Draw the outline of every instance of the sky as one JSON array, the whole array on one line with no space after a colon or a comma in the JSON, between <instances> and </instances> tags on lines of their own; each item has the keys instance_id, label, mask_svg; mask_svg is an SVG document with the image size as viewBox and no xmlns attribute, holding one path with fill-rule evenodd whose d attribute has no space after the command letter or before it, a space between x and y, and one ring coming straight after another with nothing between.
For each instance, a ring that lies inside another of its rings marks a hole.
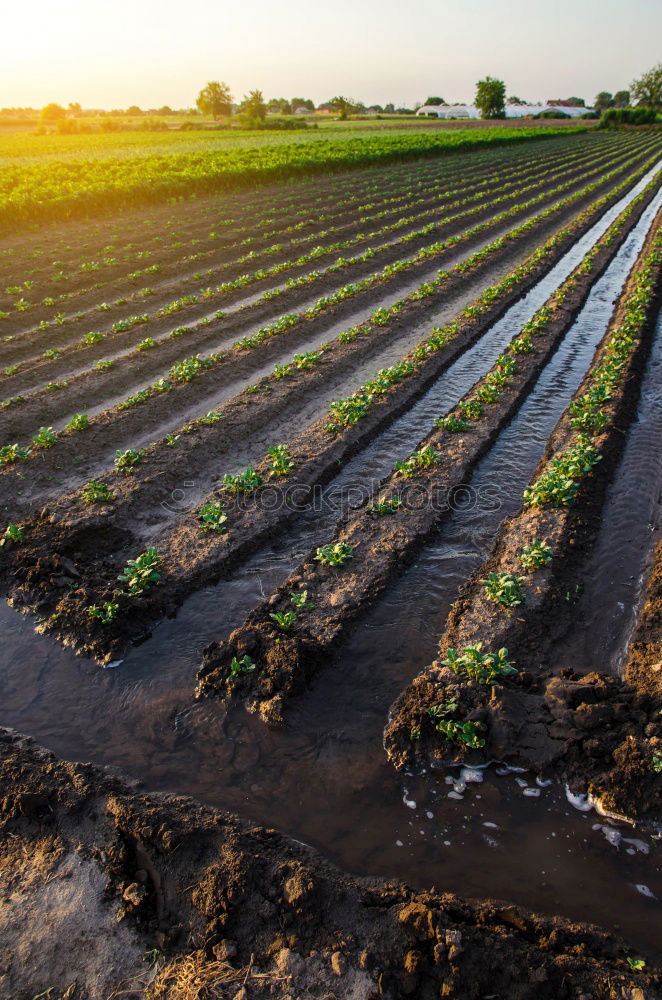
<instances>
[{"instance_id":1,"label":"sky","mask_svg":"<svg viewBox=\"0 0 662 1000\"><path fill-rule=\"evenodd\" d=\"M658 0L544 0L364 0L337 0L329 5L300 0L280 4L270 0L198 0L190 5L177 0L0 0L3 49L0 65L0 107L40 107L51 101L101 108L193 106L199 90L212 78L227 82L236 100L255 87L268 97L307 97L318 103L340 94L371 104L411 105L435 94L452 103L473 100L476 80L488 74L505 80L507 93L534 102L573 95L591 102L598 91L626 89L632 79L662 60L662 2Z\"/></svg>"}]
</instances>

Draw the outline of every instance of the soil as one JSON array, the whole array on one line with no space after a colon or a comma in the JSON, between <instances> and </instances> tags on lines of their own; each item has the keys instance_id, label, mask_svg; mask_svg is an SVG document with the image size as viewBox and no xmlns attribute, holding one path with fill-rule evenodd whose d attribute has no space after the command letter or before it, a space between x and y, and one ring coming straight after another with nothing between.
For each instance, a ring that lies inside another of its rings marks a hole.
<instances>
[{"instance_id":1,"label":"soil","mask_svg":"<svg viewBox=\"0 0 662 1000\"><path fill-rule=\"evenodd\" d=\"M396 573L402 572L452 509L452 494L459 484L468 483L471 472L522 403L538 375L586 301L590 289L606 269L656 189L656 185L628 219L615 240L604 240L587 274L580 265L563 286L565 297L562 307L556 306L556 292L547 303L553 314L542 339L534 343L530 353L517 356L517 368L498 401L486 407L480 420L459 434L436 429L417 446L435 449L436 466L405 480L397 471L383 481L375 496L400 498L403 506L395 512L381 517L371 516L366 501L360 511L350 513L328 543L348 545L353 554L348 565L330 570L320 564L314 551L268 599L250 614L245 624L231 634L227 641L208 645L199 675L198 694L220 697L238 693L270 723L280 723L284 700L301 690L313 672L341 640L351 622L370 605ZM274 623L273 614L292 612L292 594L304 590L311 606L297 619L304 619L286 630ZM247 656L256 665L248 671L232 672L232 665ZM474 396L484 378L465 395L464 401ZM464 415L455 407L450 413L459 420Z\"/></svg>"},{"instance_id":2,"label":"soil","mask_svg":"<svg viewBox=\"0 0 662 1000\"><path fill-rule=\"evenodd\" d=\"M130 1000L193 1000L197 998L343 1000L456 997L460 1000L599 997L611 1000L654 1000L662 995L661 973L649 960L636 972L627 963L633 952L624 941L593 926L542 916L501 901L470 902L437 888L418 894L403 884L351 878L304 845L183 797L145 794L109 769L65 763L13 731L0 729L0 924L2 928L0 998L11 1000L48 993L51 998L98 1000L120 994Z\"/></svg>"},{"instance_id":3,"label":"soil","mask_svg":"<svg viewBox=\"0 0 662 1000\"><path fill-rule=\"evenodd\" d=\"M573 596L581 586L582 570L599 532L603 501L624 447L626 429L636 413L641 378L646 364L659 303L659 292L648 304L642 339L630 359L626 373L604 409L612 419L603 432L593 436L603 458L584 481L572 507L525 508L502 524L491 556L465 584L450 613L439 648L440 657L407 688L392 707L384 741L391 761L399 768L412 761L485 755L546 773L561 773L574 793L588 796L609 812L654 822L660 818L662 787L652 761L662 746L662 728L659 724L662 690L657 677L642 679L643 670L628 666L624 680L595 671L581 676L571 669L555 670L558 649L573 613ZM526 584L526 602L508 612L487 600L482 582L491 571L522 575L517 553L534 539L543 540L555 553L550 565L537 570ZM449 649L462 649L477 642L490 652L504 647L520 672L512 679L489 686L467 684L442 663ZM439 738L427 710L441 701L457 701L461 716L484 727L485 750L467 751ZM632 275L626 284L602 344L575 397L585 393L593 369L603 360L606 341L622 320L627 299L635 284ZM567 409L550 437L537 473L575 436ZM638 260L649 254L662 224L662 212L652 227ZM655 596L646 613L655 615ZM656 268L658 288L662 261Z\"/></svg>"},{"instance_id":4,"label":"soil","mask_svg":"<svg viewBox=\"0 0 662 1000\"><path fill-rule=\"evenodd\" d=\"M86 507L77 494L66 496L28 521L26 545L0 553L0 569L15 606L29 607L50 623L46 626L68 644L104 662L120 658L128 642L143 639L161 616L174 614L188 594L220 578L268 538L283 530L297 515L296 509L283 504L267 510L261 500L232 507L225 496L228 519L226 535L201 534L196 516L184 519L157 542L163 565L160 585L138 600L129 600L114 623L104 626L89 617L88 607L111 599L121 567L144 546L136 534L136 523L145 518L147 504L159 503L168 493L165 487L201 474L201 451L218 463L220 435L225 452L261 423L293 403L305 387L314 394L324 376L324 361L313 370L295 373L291 378L269 382L269 393L245 394L222 409L223 421L215 427L200 427L189 439L186 453L175 452L161 464L138 480L118 474L104 479L119 498L114 504ZM533 283L590 224L591 212L578 220L551 253L480 316L464 319L457 334L445 348L429 356L414 375L384 394L364 420L332 437L326 429L328 417L320 419L290 442L290 453L296 464L293 474L276 483L281 488L322 485L334 476L339 466L396 418ZM361 340L335 346L335 364L354 365L362 347ZM584 291L606 266L619 245L615 243L598 256L590 278L585 278L581 286ZM654 193L652 188L630 217L621 237L627 235ZM558 330L563 329L582 301L583 291L573 297ZM378 331L379 340L393 335L388 327ZM264 465L257 468L267 482L269 469ZM431 529L426 520L423 536ZM407 313L398 320L406 324ZM412 351L405 360L415 359Z\"/></svg>"}]
</instances>

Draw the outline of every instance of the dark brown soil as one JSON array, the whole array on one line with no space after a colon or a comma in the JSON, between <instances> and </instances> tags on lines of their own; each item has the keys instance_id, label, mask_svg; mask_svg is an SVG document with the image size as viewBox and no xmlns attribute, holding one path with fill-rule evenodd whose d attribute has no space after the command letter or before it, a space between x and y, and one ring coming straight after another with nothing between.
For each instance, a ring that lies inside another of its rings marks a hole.
<instances>
[{"instance_id":1,"label":"dark brown soil","mask_svg":"<svg viewBox=\"0 0 662 1000\"><path fill-rule=\"evenodd\" d=\"M329 544L345 544L353 551L351 562L338 569L321 566L314 551L273 594L250 614L245 624L233 632L226 642L212 643L206 650L197 693L219 697L239 692L269 722L280 722L284 700L301 689L318 665L342 638L353 619L374 601L394 575L401 572L448 514L454 488L468 481L472 470L523 402L549 357L580 311L594 282L600 277L656 190L654 185L613 240L606 237L587 274L580 265L562 286L565 297L562 306L556 305L556 292L547 303L552 315L541 340L535 339L530 353L517 356L517 368L497 402L485 407L483 417L460 434L438 429L426 437L418 447L433 447L437 456L436 466L405 480L397 471L382 482L378 497L398 496L404 503L394 514L374 517L365 506L342 522ZM292 612L292 594L304 590L311 605L286 632L273 621L272 614ZM232 673L232 664L247 656L256 665L249 671ZM473 397L484 378L465 395L464 400ZM463 412L455 407L450 414L460 420Z\"/></svg>"},{"instance_id":2,"label":"dark brown soil","mask_svg":"<svg viewBox=\"0 0 662 1000\"><path fill-rule=\"evenodd\" d=\"M460 1000L559 1000L595 996L608 1000L653 1000L662 996L660 972L650 960L637 972L626 961L634 955L625 942L599 928L535 914L503 901L470 902L437 888L419 894L402 884L350 878L302 844L181 797L143 794L107 770L62 762L17 733L0 730L0 847L2 1000L33 997L47 989L49 996L97 1000L119 994L133 1000L193 1000L197 998L347 1000L456 997ZM49 930L35 949L30 932L47 913Z\"/></svg>"},{"instance_id":3,"label":"dark brown soil","mask_svg":"<svg viewBox=\"0 0 662 1000\"><path fill-rule=\"evenodd\" d=\"M568 507L524 508L502 525L491 557L469 580L452 608L440 646L440 658L414 680L394 704L385 736L388 755L398 768L411 761L464 756L468 752L439 737L427 712L431 706L447 700L458 701L461 716L484 726L485 749L479 753L544 772L551 769L564 775L575 792L588 794L613 812L655 821L660 818L662 787L652 761L662 745L660 684L630 665L623 680L597 672L583 676L555 668L556 652L574 612L572 596L581 584L582 569L598 534L604 497L623 450L626 428L634 416L660 298L651 300L640 344L630 359L627 372L604 409L612 419L604 431L593 437L603 457L579 490L574 504ZM526 602L508 612L486 599L482 582L490 571L522 575L517 553L534 539L543 540L555 553L551 563L526 580ZM505 647L520 672L514 679L492 686L469 685L441 663L450 648L461 649L478 642L490 652ZM567 409L549 440L537 472L575 436ZM586 390L591 370L603 360L605 344L622 318L628 295L635 285L629 278L600 349L575 398ZM662 221L660 213L641 251L639 262L650 252Z\"/></svg>"},{"instance_id":4,"label":"dark brown soil","mask_svg":"<svg viewBox=\"0 0 662 1000\"><path fill-rule=\"evenodd\" d=\"M119 617L108 626L91 619L87 608L112 599L117 577L124 563L143 547L136 536L136 525L144 522L148 506L157 506L168 493L167 488L201 472L202 453L216 461L251 430L293 403L303 390L314 393L324 378L324 359L314 370L298 372L286 380L271 380L268 393L244 394L222 409L223 421L214 427L199 427L188 440L186 451L161 448L162 459L139 477L117 474L104 478L118 498L114 503L88 508L77 494L69 494L28 521L26 545L0 553L0 569L15 605L29 607L46 620L48 629L72 646L105 662L121 658L128 641L143 639L161 616L175 613L187 595L219 578L297 516L297 511L286 504L268 510L260 500L237 507L227 506L227 534L202 534L196 515L182 519L157 542L163 565L160 585L141 598L123 602ZM383 394L366 418L332 437L326 429L328 417L322 418L290 442L290 453L297 466L291 475L275 483L281 489L325 484L345 461L398 416L542 274L593 220L590 212L569 227L568 236L485 313L462 321L458 335L442 350L432 354L419 367L416 374ZM589 286L616 252L616 243L598 257L590 278L585 278L558 326L564 330ZM334 365L352 366L362 350L360 340L334 347ZM411 517L407 530L425 536L432 529L427 519L423 528ZM479 457L486 442L477 443L471 435L467 449ZM653 191L629 218L627 230L635 223ZM386 576L368 590L380 589L391 574L391 558ZM388 326L379 331L379 339L389 338ZM269 470L266 466L258 468L267 482ZM357 583L357 603L362 592ZM415 359L412 351L404 360ZM406 313L398 322L407 323Z\"/></svg>"}]
</instances>

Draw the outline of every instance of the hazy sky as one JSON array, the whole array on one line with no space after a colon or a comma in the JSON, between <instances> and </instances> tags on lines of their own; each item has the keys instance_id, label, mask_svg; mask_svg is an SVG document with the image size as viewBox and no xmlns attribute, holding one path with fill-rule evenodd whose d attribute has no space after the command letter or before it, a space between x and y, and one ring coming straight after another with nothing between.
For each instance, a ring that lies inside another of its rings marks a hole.
<instances>
[{"instance_id":1,"label":"hazy sky","mask_svg":"<svg viewBox=\"0 0 662 1000\"><path fill-rule=\"evenodd\" d=\"M134 103L144 107L192 105L199 90L210 78L227 81L236 99L252 88L262 89L266 96L310 97L317 103L340 93L370 103L410 104L436 93L450 102L473 99L475 81L486 73L504 78L508 93L533 101L576 95L591 101L599 90L625 89L633 78L662 59L662 2L655 0L465 0L338 0L321 6L305 0L245 0L231 4L221 0L73 0L0 0L2 55L0 61L0 106L41 106L50 101L78 101L88 107L124 107Z\"/></svg>"}]
</instances>

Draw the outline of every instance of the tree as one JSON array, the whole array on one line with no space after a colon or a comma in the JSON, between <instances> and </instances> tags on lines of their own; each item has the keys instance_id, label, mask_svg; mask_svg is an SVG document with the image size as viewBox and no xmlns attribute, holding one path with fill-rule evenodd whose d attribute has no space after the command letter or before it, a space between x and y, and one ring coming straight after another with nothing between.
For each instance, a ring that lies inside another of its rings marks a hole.
<instances>
[{"instance_id":1,"label":"tree","mask_svg":"<svg viewBox=\"0 0 662 1000\"><path fill-rule=\"evenodd\" d=\"M67 110L69 115L73 117L78 116L82 113L82 108L80 102L70 102Z\"/></svg>"},{"instance_id":2,"label":"tree","mask_svg":"<svg viewBox=\"0 0 662 1000\"><path fill-rule=\"evenodd\" d=\"M507 103L513 105L525 105L527 102L517 96L509 96L507 99Z\"/></svg>"},{"instance_id":3,"label":"tree","mask_svg":"<svg viewBox=\"0 0 662 1000\"><path fill-rule=\"evenodd\" d=\"M293 110L291 102L284 98L280 98L276 99L272 99L267 103L267 112L287 115L292 114Z\"/></svg>"},{"instance_id":4,"label":"tree","mask_svg":"<svg viewBox=\"0 0 662 1000\"><path fill-rule=\"evenodd\" d=\"M353 100L341 96L337 96L330 99L329 105L332 110L338 113L340 118L344 120L354 111L356 106Z\"/></svg>"},{"instance_id":5,"label":"tree","mask_svg":"<svg viewBox=\"0 0 662 1000\"><path fill-rule=\"evenodd\" d=\"M603 111L614 106L614 100L612 94L609 92L604 91L597 94L594 102L594 106L597 111Z\"/></svg>"},{"instance_id":6,"label":"tree","mask_svg":"<svg viewBox=\"0 0 662 1000\"><path fill-rule=\"evenodd\" d=\"M483 118L490 119L505 118L505 101L506 89L503 81L487 76L485 80L477 81L475 103Z\"/></svg>"},{"instance_id":7,"label":"tree","mask_svg":"<svg viewBox=\"0 0 662 1000\"><path fill-rule=\"evenodd\" d=\"M211 115L215 120L220 116L230 116L232 109L232 96L228 85L222 82L212 81L207 84L200 92L196 101L197 106L203 114Z\"/></svg>"},{"instance_id":8,"label":"tree","mask_svg":"<svg viewBox=\"0 0 662 1000\"><path fill-rule=\"evenodd\" d=\"M387 103L384 107L384 112L388 114L394 114L395 112L395 107L393 103Z\"/></svg>"},{"instance_id":9,"label":"tree","mask_svg":"<svg viewBox=\"0 0 662 1000\"><path fill-rule=\"evenodd\" d=\"M660 63L642 75L639 79L632 82L631 87L632 95L636 100L638 105L649 107L657 111L662 110L662 63Z\"/></svg>"},{"instance_id":10,"label":"tree","mask_svg":"<svg viewBox=\"0 0 662 1000\"><path fill-rule=\"evenodd\" d=\"M263 94L260 90L251 90L248 95L245 95L239 109L241 115L248 124L259 125L264 123L267 109Z\"/></svg>"},{"instance_id":11,"label":"tree","mask_svg":"<svg viewBox=\"0 0 662 1000\"><path fill-rule=\"evenodd\" d=\"M56 103L49 103L41 110L41 118L45 121L55 121L63 119L66 117L65 109L60 105Z\"/></svg>"},{"instance_id":12,"label":"tree","mask_svg":"<svg viewBox=\"0 0 662 1000\"><path fill-rule=\"evenodd\" d=\"M291 101L292 109L294 113L298 108L303 108L309 111L313 112L315 108L314 102L310 99L305 99L297 97L293 97Z\"/></svg>"},{"instance_id":13,"label":"tree","mask_svg":"<svg viewBox=\"0 0 662 1000\"><path fill-rule=\"evenodd\" d=\"M613 103L613 107L618 108L627 108L630 103L630 92L627 90L621 90L614 93Z\"/></svg>"},{"instance_id":14,"label":"tree","mask_svg":"<svg viewBox=\"0 0 662 1000\"><path fill-rule=\"evenodd\" d=\"M426 99L425 105L434 106L445 105L446 103L444 99L440 97L436 96L431 96Z\"/></svg>"},{"instance_id":15,"label":"tree","mask_svg":"<svg viewBox=\"0 0 662 1000\"><path fill-rule=\"evenodd\" d=\"M127 110L127 115L134 116L139 116L143 114L142 110L137 105L131 105Z\"/></svg>"}]
</instances>

